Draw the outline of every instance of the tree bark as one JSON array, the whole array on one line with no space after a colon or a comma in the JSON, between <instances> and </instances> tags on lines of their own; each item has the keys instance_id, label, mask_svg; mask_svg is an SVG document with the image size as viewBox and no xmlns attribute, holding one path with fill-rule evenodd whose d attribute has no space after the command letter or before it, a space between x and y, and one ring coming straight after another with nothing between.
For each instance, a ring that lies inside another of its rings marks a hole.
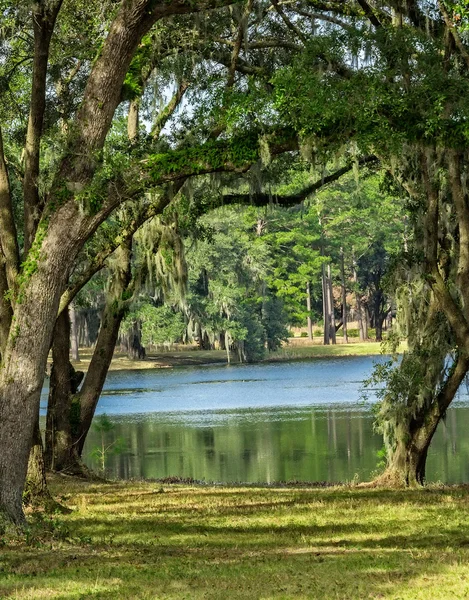
<instances>
[{"instance_id":1,"label":"tree bark","mask_svg":"<svg viewBox=\"0 0 469 600\"><path fill-rule=\"evenodd\" d=\"M324 332L323 339L323 343L328 346L330 342L330 324L329 301L329 292L327 282L326 267L323 263L322 268L322 295Z\"/></svg>"},{"instance_id":2,"label":"tree bark","mask_svg":"<svg viewBox=\"0 0 469 600\"><path fill-rule=\"evenodd\" d=\"M355 292L356 308L358 325L359 333L359 341L363 343L366 339L365 330L363 320L363 311L362 304L358 287L358 278L356 270L356 264L354 259L353 262L353 280L355 287Z\"/></svg>"},{"instance_id":3,"label":"tree bark","mask_svg":"<svg viewBox=\"0 0 469 600\"><path fill-rule=\"evenodd\" d=\"M6 294L9 289L4 258L0 252L0 359L3 357L7 343L13 315L11 303Z\"/></svg>"},{"instance_id":4,"label":"tree bark","mask_svg":"<svg viewBox=\"0 0 469 600\"><path fill-rule=\"evenodd\" d=\"M136 143L138 139L139 125L139 100L131 100L129 106L129 112L127 122L127 129L128 137L131 143Z\"/></svg>"},{"instance_id":5,"label":"tree bark","mask_svg":"<svg viewBox=\"0 0 469 600\"><path fill-rule=\"evenodd\" d=\"M173 14L185 14L228 3L209 0L192 4L175 0L167 4L150 3L146 0L130 0L121 4L87 82L82 103L76 117L63 158L52 185L36 232L37 253L29 253L23 267L23 279L14 311L14 324L11 329L2 363L0 375L0 519L21 526L26 523L22 507L22 497L34 427L39 408L39 401L53 329L58 311L59 301L78 251L120 201L114 189L100 211L91 213L82 210L74 196L90 183L100 162L100 155L116 109L120 101L122 84L135 51L141 39L158 19ZM176 174L178 178L186 172Z\"/></svg>"},{"instance_id":6,"label":"tree bark","mask_svg":"<svg viewBox=\"0 0 469 600\"><path fill-rule=\"evenodd\" d=\"M347 299L347 295L345 275L345 264L343 246L340 249L340 255L341 259L340 264L341 277L342 299L342 317L343 337L343 341L346 345L348 343L347 328L347 305L346 301Z\"/></svg>"},{"instance_id":7,"label":"tree bark","mask_svg":"<svg viewBox=\"0 0 469 600\"><path fill-rule=\"evenodd\" d=\"M72 302L69 306L70 330L70 339L71 351L72 359L77 362L80 362L79 349L78 336L77 321L77 317L76 313L75 304Z\"/></svg>"},{"instance_id":8,"label":"tree bark","mask_svg":"<svg viewBox=\"0 0 469 600\"><path fill-rule=\"evenodd\" d=\"M108 371L111 362L118 337L120 325L127 309L127 305L123 298L131 280L130 264L131 258L131 241L119 247L118 257L111 294L107 299L96 344L91 361L80 392L75 395L74 401L79 405L80 417L78 428L74 440L78 455L82 455L84 444L93 419L96 408Z\"/></svg>"},{"instance_id":9,"label":"tree bark","mask_svg":"<svg viewBox=\"0 0 469 600\"><path fill-rule=\"evenodd\" d=\"M39 413L34 428L31 450L29 455L27 475L24 494L24 499L27 504L40 505L54 503L47 487L46 474L46 470L44 460L44 449L39 424Z\"/></svg>"},{"instance_id":10,"label":"tree bark","mask_svg":"<svg viewBox=\"0 0 469 600\"><path fill-rule=\"evenodd\" d=\"M307 314L308 312L307 319L308 337L311 342L313 339L312 329L311 308L311 294L310 283L308 280L306 288L306 294Z\"/></svg>"},{"instance_id":11,"label":"tree bark","mask_svg":"<svg viewBox=\"0 0 469 600\"><path fill-rule=\"evenodd\" d=\"M57 314L60 296L65 286L65 282L78 250L84 241L82 228L83 220L78 206L68 203L50 216L47 231L40 249L40 256L30 260L24 265L25 277L19 292L19 301L15 306L14 322L11 329L4 355L0 377L0 511L6 519L18 525L24 524L24 515L22 509L22 495L35 422L39 409L39 401L53 329Z\"/></svg>"},{"instance_id":12,"label":"tree bark","mask_svg":"<svg viewBox=\"0 0 469 600\"><path fill-rule=\"evenodd\" d=\"M24 254L25 258L33 242L41 212L41 203L38 188L38 181L40 166L40 145L46 105L46 84L50 42L54 29L56 18L62 4L62 0L47 2L39 0L34 2L32 13L34 36L34 51L32 81L32 87L28 125L26 136L24 160L24 179L23 183L24 203Z\"/></svg>"},{"instance_id":13,"label":"tree bark","mask_svg":"<svg viewBox=\"0 0 469 600\"><path fill-rule=\"evenodd\" d=\"M73 437L74 429L78 429L77 421L80 416L74 414L73 405L73 395L76 391L83 376L82 372L76 373L69 360L70 342L70 322L68 312L64 311L58 316L54 330L52 349L52 355L53 361L50 380L50 386L46 424L46 442L45 461L47 468L53 471L74 474L82 473L82 468Z\"/></svg>"},{"instance_id":14,"label":"tree bark","mask_svg":"<svg viewBox=\"0 0 469 600\"><path fill-rule=\"evenodd\" d=\"M388 457L388 465L384 473L376 479L376 483L387 485L413 487L425 484L427 453L438 425L455 396L469 369L469 358L463 354L457 358L454 366L440 390L432 401L429 409L428 404L421 407L408 424L402 423L396 427L396 445Z\"/></svg>"},{"instance_id":15,"label":"tree bark","mask_svg":"<svg viewBox=\"0 0 469 600\"><path fill-rule=\"evenodd\" d=\"M141 326L140 322L133 322L130 330L126 333L125 338L125 348L127 355L130 360L144 360L146 355L145 347L142 346L141 341Z\"/></svg>"},{"instance_id":16,"label":"tree bark","mask_svg":"<svg viewBox=\"0 0 469 600\"><path fill-rule=\"evenodd\" d=\"M0 127L0 241L1 253L5 260L3 261L7 285L2 293L2 298L9 288L11 294L15 293L17 284L16 280L19 268L19 252L16 227L14 219L9 177L8 171L5 159L3 146L2 133Z\"/></svg>"},{"instance_id":17,"label":"tree bark","mask_svg":"<svg viewBox=\"0 0 469 600\"><path fill-rule=\"evenodd\" d=\"M329 329L330 339L333 345L336 344L336 330L335 323L334 302L332 280L330 263L327 267L327 292L329 307L328 311L330 316L330 325Z\"/></svg>"}]
</instances>

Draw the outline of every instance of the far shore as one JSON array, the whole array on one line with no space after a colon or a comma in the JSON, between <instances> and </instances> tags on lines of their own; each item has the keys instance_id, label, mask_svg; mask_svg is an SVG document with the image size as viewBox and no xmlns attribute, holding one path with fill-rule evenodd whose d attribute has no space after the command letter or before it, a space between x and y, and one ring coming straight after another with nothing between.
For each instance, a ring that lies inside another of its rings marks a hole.
<instances>
[{"instance_id":1,"label":"far shore","mask_svg":"<svg viewBox=\"0 0 469 600\"><path fill-rule=\"evenodd\" d=\"M130 360L125 353L116 352L109 369L113 371L122 370L136 370L160 368L187 367L221 364L227 364L227 353L223 350L200 350L197 346L175 345L172 349L156 352L149 351L145 360ZM359 356L371 356L383 354L382 344L374 341L360 342L352 342L345 344L340 342L335 345L325 345L303 338L290 338L288 342L280 349L274 352L268 353L262 362L282 362L330 357ZM80 361L71 361L75 368L84 371L88 370L93 350L89 348L80 348ZM236 354L232 352L230 356L231 364L239 364ZM403 341L398 352L404 352L406 345Z\"/></svg>"}]
</instances>

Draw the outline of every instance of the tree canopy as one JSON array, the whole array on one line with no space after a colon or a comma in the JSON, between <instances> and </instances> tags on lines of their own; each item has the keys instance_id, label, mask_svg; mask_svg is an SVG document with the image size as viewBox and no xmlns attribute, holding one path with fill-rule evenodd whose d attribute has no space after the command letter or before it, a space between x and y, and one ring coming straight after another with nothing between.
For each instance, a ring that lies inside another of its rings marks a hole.
<instances>
[{"instance_id":1,"label":"tree canopy","mask_svg":"<svg viewBox=\"0 0 469 600\"><path fill-rule=\"evenodd\" d=\"M452 368L442 368L443 353L434 356L431 392L421 403L421 383L416 381L417 392L408 396L411 418L404 433L394 438L403 444L402 455L390 460L409 482L422 479L422 465L434 431L469 367L469 298L466 283L469 266L469 218L466 187L468 122L468 13L464 2L436 1L351 0L346 2L306 0L293 3L215 0L154 2L147 0L95 3L55 0L13 3L1 0L2 28L0 70L0 356L0 509L7 522L24 523L21 498L47 358L58 314L115 250L126 260L118 270L119 291L109 306L109 319L122 320L132 288L131 255L133 234L147 220L188 197L201 214L222 203L295 204L350 170L365 164L384 169L399 195L406 194L415 243L408 246L408 262L437 321L443 320L451 335ZM335 248L314 250L306 261L305 246L324 236L327 218L318 230L272 231L278 245L289 247L289 255L276 266L292 287L302 287ZM241 316L231 337L242 340L242 328L262 326L254 317L256 300L249 293L236 307ZM372 279L355 283L372 291L387 259L377 238L366 268ZM306 160L315 176L293 190L283 188L286 170ZM235 297L223 298L214 287L206 296L229 322ZM323 295L329 294L330 327L335 328L331 269L323 271ZM217 194L196 193L215 174ZM249 269L264 269L260 235L259 252ZM337 213L327 225L348 228ZM426 323L418 319L410 325L422 334ZM375 294L376 312L383 314L382 302ZM280 289L275 272L267 284ZM408 335L426 345L427 335ZM303 262L295 273L291 259ZM387 201L379 202L385 220ZM217 233L222 249L223 225ZM101 381L106 361L101 361Z\"/></svg>"}]
</instances>

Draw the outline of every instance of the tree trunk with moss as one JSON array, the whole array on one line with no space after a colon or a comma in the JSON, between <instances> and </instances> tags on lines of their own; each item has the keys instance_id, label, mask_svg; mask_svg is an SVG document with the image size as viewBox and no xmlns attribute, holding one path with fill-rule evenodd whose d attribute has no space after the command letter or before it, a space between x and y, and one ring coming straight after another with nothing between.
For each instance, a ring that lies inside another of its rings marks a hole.
<instances>
[{"instance_id":1,"label":"tree trunk with moss","mask_svg":"<svg viewBox=\"0 0 469 600\"><path fill-rule=\"evenodd\" d=\"M25 502L33 505L43 504L52 500L47 487L45 463L44 462L44 452L42 439L39 424L38 418L34 430L32 444L28 464L28 468L24 494Z\"/></svg>"},{"instance_id":2,"label":"tree trunk with moss","mask_svg":"<svg viewBox=\"0 0 469 600\"><path fill-rule=\"evenodd\" d=\"M46 444L45 461L48 469L71 474L79 474L83 471L73 438L74 429L77 429L73 398L83 377L83 372L76 372L69 360L70 346L70 323L68 311L64 309L57 319L54 331L52 350L52 364L45 436Z\"/></svg>"},{"instance_id":3,"label":"tree trunk with moss","mask_svg":"<svg viewBox=\"0 0 469 600\"><path fill-rule=\"evenodd\" d=\"M131 250L132 242L128 241L120 246L116 254L116 260L112 270L112 284L109 291L96 344L91 361L80 392L75 395L74 400L79 408L79 418L78 429L75 436L75 442L79 456L82 456L83 449L105 381L111 363L119 332L120 325L127 311L128 304L129 288L131 281Z\"/></svg>"},{"instance_id":4,"label":"tree trunk with moss","mask_svg":"<svg viewBox=\"0 0 469 600\"><path fill-rule=\"evenodd\" d=\"M431 398L430 404L423 407L407 422L397 423L395 429L396 442L393 448L388 452L388 464L384 473L379 477L377 481L384 484L402 485L413 487L424 484L426 476L426 462L429 447L439 424L455 396L469 369L469 358L465 356L458 356L453 365L439 392Z\"/></svg>"},{"instance_id":5,"label":"tree trunk with moss","mask_svg":"<svg viewBox=\"0 0 469 600\"><path fill-rule=\"evenodd\" d=\"M53 361L46 432L46 447L47 467L54 471L62 471L72 474L87 475L88 473L81 460L84 445L114 352L121 322L125 314L127 304L125 298L130 281L131 241L120 247L116 254L115 266L111 269L112 280L101 322L98 337L90 364L81 389L77 392L83 373L75 371L69 361L70 341L70 325L68 313L65 309L58 318L54 332L53 353Z\"/></svg>"}]
</instances>

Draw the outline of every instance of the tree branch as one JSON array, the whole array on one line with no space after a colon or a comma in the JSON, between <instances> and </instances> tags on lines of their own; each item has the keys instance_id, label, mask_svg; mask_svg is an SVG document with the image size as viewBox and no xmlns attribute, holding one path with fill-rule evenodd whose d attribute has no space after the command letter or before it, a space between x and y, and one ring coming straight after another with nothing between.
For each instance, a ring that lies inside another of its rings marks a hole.
<instances>
[{"instance_id":1,"label":"tree branch","mask_svg":"<svg viewBox=\"0 0 469 600\"><path fill-rule=\"evenodd\" d=\"M288 17L283 10L279 4L278 0L272 0L272 3L276 11L281 18L284 22L287 27L305 44L307 43L307 39L305 35L298 29Z\"/></svg>"},{"instance_id":2,"label":"tree branch","mask_svg":"<svg viewBox=\"0 0 469 600\"><path fill-rule=\"evenodd\" d=\"M234 42L230 65L228 71L228 76L226 84L226 89L230 89L233 87L237 68L237 64L248 21L252 8L253 0L247 0L241 18L239 22L236 36Z\"/></svg>"},{"instance_id":3,"label":"tree branch","mask_svg":"<svg viewBox=\"0 0 469 600\"><path fill-rule=\"evenodd\" d=\"M252 194L232 194L223 196L223 204L251 204L257 206L262 206L274 202L283 206L292 206L300 203L317 190L332 182L336 181L341 177L353 169L353 164L349 164L329 175L307 186L297 193L285 196L271 195L262 193ZM359 164L363 165L373 163L379 163L378 158L373 155L363 157L359 160Z\"/></svg>"},{"instance_id":4,"label":"tree branch","mask_svg":"<svg viewBox=\"0 0 469 600\"><path fill-rule=\"evenodd\" d=\"M446 26L450 32L459 51L465 62L467 67L469 68L469 51L465 47L460 37L458 32L451 19L442 1L438 0L438 5L441 12L443 16Z\"/></svg>"},{"instance_id":5,"label":"tree branch","mask_svg":"<svg viewBox=\"0 0 469 600\"><path fill-rule=\"evenodd\" d=\"M7 166L5 161L2 136L1 127L0 130L0 244L5 262L4 266L9 289L14 293L17 283L16 279L19 271L19 252L16 227L14 219L9 178Z\"/></svg>"},{"instance_id":6,"label":"tree branch","mask_svg":"<svg viewBox=\"0 0 469 600\"><path fill-rule=\"evenodd\" d=\"M102 149L116 109L121 100L122 85L136 50L142 38L159 19L178 14L187 14L231 4L234 0L198 0L194 3L183 0L171 0L167 2L151 2L147 0L128 0L122 3L111 25L109 32L88 79L80 109L77 114L76 120L66 153L53 186L51 201L54 201L54 192L60 192L64 185L74 188L82 187L91 180L100 162L99 151Z\"/></svg>"},{"instance_id":7,"label":"tree branch","mask_svg":"<svg viewBox=\"0 0 469 600\"><path fill-rule=\"evenodd\" d=\"M333 16L315 12L316 13L310 13L310 12L293 7L292 9L298 14L304 17L309 18L313 20L320 20L334 24L335 24L347 30L352 30L351 25L343 21L338 18Z\"/></svg>"},{"instance_id":8,"label":"tree branch","mask_svg":"<svg viewBox=\"0 0 469 600\"><path fill-rule=\"evenodd\" d=\"M188 81L183 80L179 85L175 93L168 104L166 106L158 115L153 126L151 134L155 142L159 137L162 130L179 105L186 91L190 85Z\"/></svg>"},{"instance_id":9,"label":"tree branch","mask_svg":"<svg viewBox=\"0 0 469 600\"><path fill-rule=\"evenodd\" d=\"M366 0L357 0L358 3L364 11L365 15L373 26L378 29L382 28L382 25L380 21L375 14L373 10L370 6Z\"/></svg>"},{"instance_id":10,"label":"tree branch","mask_svg":"<svg viewBox=\"0 0 469 600\"><path fill-rule=\"evenodd\" d=\"M142 225L157 215L162 213L165 207L170 203L171 197L169 194L165 194L160 197L158 201L144 208L120 230L118 235L92 258L79 274L74 281L70 282L67 288L61 297L58 314L60 314L73 300L93 276L105 267L108 259L122 243L127 243L131 240L133 236Z\"/></svg>"},{"instance_id":11,"label":"tree branch","mask_svg":"<svg viewBox=\"0 0 469 600\"><path fill-rule=\"evenodd\" d=\"M438 194L430 181L429 172L434 169L428 165L432 162L432 157L422 153L422 173L424 188L427 198L427 208L425 218L425 259L429 282L442 310L446 317L459 347L469 356L469 324L462 310L450 291L438 267L438 225L439 219L438 208Z\"/></svg>"},{"instance_id":12,"label":"tree branch","mask_svg":"<svg viewBox=\"0 0 469 600\"><path fill-rule=\"evenodd\" d=\"M54 28L56 19L62 4L62 0L57 0L51 3L43 1L35 2L33 6L34 52L30 108L25 145L25 171L23 187L24 199L24 256L26 256L32 244L40 217L41 205L38 188L38 180L40 165L40 145L46 105L46 82L50 43Z\"/></svg>"}]
</instances>

